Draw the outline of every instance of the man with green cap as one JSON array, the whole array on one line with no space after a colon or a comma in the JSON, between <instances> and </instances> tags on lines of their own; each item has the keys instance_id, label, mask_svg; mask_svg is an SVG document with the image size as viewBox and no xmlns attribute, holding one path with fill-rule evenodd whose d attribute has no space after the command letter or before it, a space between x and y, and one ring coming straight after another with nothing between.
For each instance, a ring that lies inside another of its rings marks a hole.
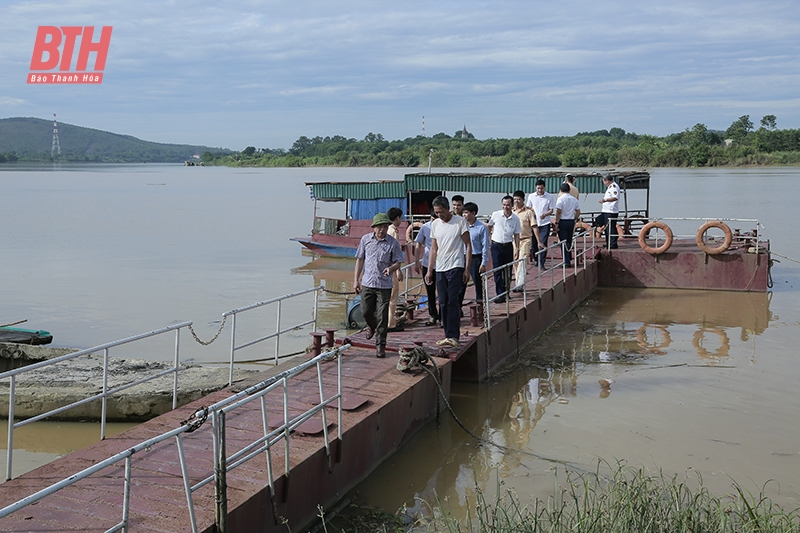
<instances>
[{"instance_id":1,"label":"man with green cap","mask_svg":"<svg viewBox=\"0 0 800 533\"><path fill-rule=\"evenodd\" d=\"M388 323L389 305L391 297L393 273L401 267L403 259L402 251L398 240L387 234L391 221L385 213L379 213L373 217L372 228L374 232L363 235L356 252L356 263L354 275L354 290L361 295L361 309L368 326L367 340L377 334L376 341L376 357L384 358Z\"/></svg>"}]
</instances>

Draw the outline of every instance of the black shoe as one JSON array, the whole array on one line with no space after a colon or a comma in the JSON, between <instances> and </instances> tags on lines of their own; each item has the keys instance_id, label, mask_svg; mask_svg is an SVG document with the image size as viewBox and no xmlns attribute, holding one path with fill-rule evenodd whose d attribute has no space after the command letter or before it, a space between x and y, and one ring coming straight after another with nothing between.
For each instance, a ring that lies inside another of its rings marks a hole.
<instances>
[{"instance_id":1,"label":"black shoe","mask_svg":"<svg viewBox=\"0 0 800 533\"><path fill-rule=\"evenodd\" d=\"M512 292L517 293L521 293L523 292L523 288L521 287L516 287L512 289Z\"/></svg>"},{"instance_id":2,"label":"black shoe","mask_svg":"<svg viewBox=\"0 0 800 533\"><path fill-rule=\"evenodd\" d=\"M618 245L613 245L609 247L611 248L609 249L618 249Z\"/></svg>"},{"instance_id":3,"label":"black shoe","mask_svg":"<svg viewBox=\"0 0 800 533\"><path fill-rule=\"evenodd\" d=\"M376 350L376 357L379 358L385 358L386 355L385 346L378 346Z\"/></svg>"},{"instance_id":4,"label":"black shoe","mask_svg":"<svg viewBox=\"0 0 800 533\"><path fill-rule=\"evenodd\" d=\"M491 300L494 303L505 303L506 301L506 297L504 296L498 296Z\"/></svg>"},{"instance_id":5,"label":"black shoe","mask_svg":"<svg viewBox=\"0 0 800 533\"><path fill-rule=\"evenodd\" d=\"M386 331L391 332L400 332L404 331L404 327L400 326L397 326L390 328Z\"/></svg>"},{"instance_id":6,"label":"black shoe","mask_svg":"<svg viewBox=\"0 0 800 533\"><path fill-rule=\"evenodd\" d=\"M368 340L374 337L376 331L372 327L368 327L368 330L366 335L366 339Z\"/></svg>"}]
</instances>

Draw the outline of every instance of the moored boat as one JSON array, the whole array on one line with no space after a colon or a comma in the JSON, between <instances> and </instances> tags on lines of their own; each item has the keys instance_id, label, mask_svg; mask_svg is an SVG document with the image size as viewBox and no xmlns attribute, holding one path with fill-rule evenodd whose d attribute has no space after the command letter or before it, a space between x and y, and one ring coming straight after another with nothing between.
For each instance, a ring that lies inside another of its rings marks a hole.
<instances>
[{"instance_id":1,"label":"moored boat","mask_svg":"<svg viewBox=\"0 0 800 533\"><path fill-rule=\"evenodd\" d=\"M507 173L407 173L403 180L362 182L307 182L314 204L314 218L311 236L292 238L319 256L353 257L361 237L370 232L373 215L396 206L403 211L404 221L400 229L401 245L405 243L407 225L416 221L428 221L433 198L450 193L487 193L510 194L519 189L527 194L534 191L536 180L544 179L548 191L555 194L568 172L564 171L540 171ZM626 218L646 220L649 216L649 174L645 171L580 171L570 170L581 193L601 193L605 191L601 176L608 175L614 176L625 194L620 214ZM344 204L344 212L341 219L317 216L318 202L336 202ZM628 189L642 189L648 192L646 205L640 209L629 209L627 202Z\"/></svg>"},{"instance_id":2,"label":"moored boat","mask_svg":"<svg viewBox=\"0 0 800 533\"><path fill-rule=\"evenodd\" d=\"M48 344L52 342L53 338L50 332L42 330L34 330L4 326L0 326L0 342L23 344L38 345Z\"/></svg>"}]
</instances>

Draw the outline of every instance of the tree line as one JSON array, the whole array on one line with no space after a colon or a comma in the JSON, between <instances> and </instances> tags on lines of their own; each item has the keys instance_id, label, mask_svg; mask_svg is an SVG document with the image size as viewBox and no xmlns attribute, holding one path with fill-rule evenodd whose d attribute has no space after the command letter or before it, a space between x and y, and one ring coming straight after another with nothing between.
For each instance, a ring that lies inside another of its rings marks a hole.
<instances>
[{"instance_id":1,"label":"tree line","mask_svg":"<svg viewBox=\"0 0 800 533\"><path fill-rule=\"evenodd\" d=\"M775 115L764 115L757 129L747 114L735 120L727 130L711 130L699 123L681 132L662 137L629 132L617 127L567 136L534 137L513 139L478 139L464 128L451 135L439 133L430 137L420 135L402 140L387 140L380 134L370 133L360 140L337 135L330 137L299 137L288 150L248 147L241 151L226 155L216 155L207 150L202 156L203 163L234 166L265 166L286 167L309 166L384 166L415 167L431 165L435 167L503 167L520 168L543 167L596 167L609 166L632 167L691 167L800 164L800 129L778 129Z\"/></svg>"}]
</instances>

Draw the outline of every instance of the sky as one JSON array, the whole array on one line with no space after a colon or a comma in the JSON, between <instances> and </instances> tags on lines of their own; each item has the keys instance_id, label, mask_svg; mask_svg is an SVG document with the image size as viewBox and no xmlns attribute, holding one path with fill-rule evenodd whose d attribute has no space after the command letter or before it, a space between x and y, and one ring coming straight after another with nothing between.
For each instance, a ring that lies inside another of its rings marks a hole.
<instances>
[{"instance_id":1,"label":"sky","mask_svg":"<svg viewBox=\"0 0 800 533\"><path fill-rule=\"evenodd\" d=\"M700 124L722 131L744 114L757 126L764 115L776 115L778 128L800 128L800 5L795 1L572 1L396 1L372 0L216 1L0 1L0 118L17 117L51 118L56 112L60 122L124 134L155 142L193 144L241 150L248 146L288 149L299 136L343 136L362 140L371 131L393 141L422 134L453 133L465 126L478 139L567 135L616 127L635 133L663 136ZM38 26L95 26L95 42L102 26L114 27L101 85L36 85L27 83Z\"/></svg>"}]
</instances>

